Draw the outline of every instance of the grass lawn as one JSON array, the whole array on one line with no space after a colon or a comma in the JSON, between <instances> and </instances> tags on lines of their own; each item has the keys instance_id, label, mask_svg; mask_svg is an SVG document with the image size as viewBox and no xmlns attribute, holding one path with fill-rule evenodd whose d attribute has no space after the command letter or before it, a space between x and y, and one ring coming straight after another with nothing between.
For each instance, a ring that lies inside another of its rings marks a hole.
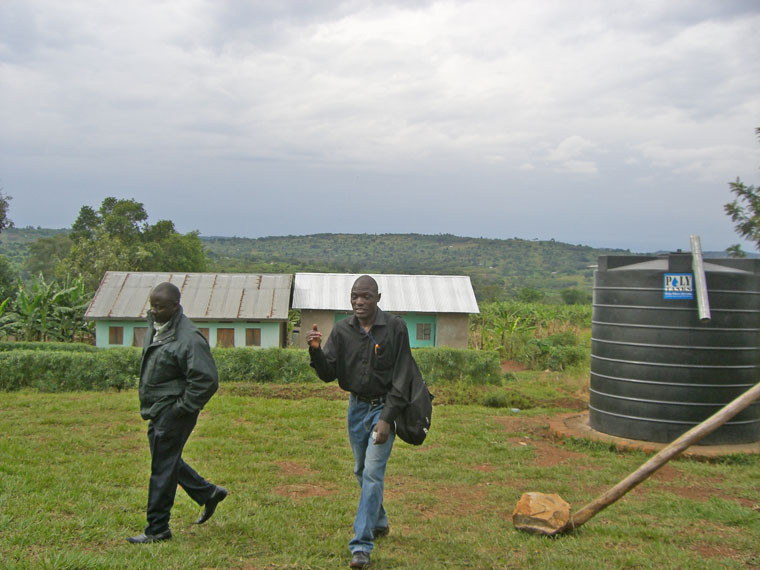
<instances>
[{"instance_id":1,"label":"grass lawn","mask_svg":"<svg viewBox=\"0 0 760 570\"><path fill-rule=\"evenodd\" d=\"M227 383L204 410L184 456L203 475L231 492L212 519L202 527L191 524L201 511L180 489L172 518L173 541L152 545L129 545L124 538L143 532L149 464L146 423L139 419L136 393L2 393L0 404L0 568L346 568L350 557L347 547L358 496L345 429L346 399L331 386L271 386L265 389ZM418 448L397 442L388 465L385 502L391 522L391 535L377 540L372 567L381 568L737 568L760 567L760 512L753 511L760 482L760 459L751 456L711 464L679 459L574 532L553 539L514 531L510 514L522 492L557 492L577 509L619 481L647 459L642 453L620 453L599 444L551 440L546 426L548 417L562 409L548 405L514 413L512 409L450 404L442 388L428 442Z\"/></svg>"}]
</instances>

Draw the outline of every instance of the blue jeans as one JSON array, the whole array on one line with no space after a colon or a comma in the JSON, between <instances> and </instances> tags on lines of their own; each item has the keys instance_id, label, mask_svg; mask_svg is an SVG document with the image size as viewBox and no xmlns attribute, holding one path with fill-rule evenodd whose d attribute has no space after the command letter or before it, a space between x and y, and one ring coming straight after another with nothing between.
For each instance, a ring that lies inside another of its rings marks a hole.
<instances>
[{"instance_id":1,"label":"blue jeans","mask_svg":"<svg viewBox=\"0 0 760 570\"><path fill-rule=\"evenodd\" d=\"M384 444L378 445L373 444L371 435L383 409L382 404L373 407L368 403L358 400L352 393L349 402L347 419L349 438L354 458L354 474L361 488L361 494L354 524L354 537L349 543L349 549L353 552L360 551L371 552L374 546L373 528L388 526L388 519L383 506L384 475L395 437L393 430Z\"/></svg>"}]
</instances>

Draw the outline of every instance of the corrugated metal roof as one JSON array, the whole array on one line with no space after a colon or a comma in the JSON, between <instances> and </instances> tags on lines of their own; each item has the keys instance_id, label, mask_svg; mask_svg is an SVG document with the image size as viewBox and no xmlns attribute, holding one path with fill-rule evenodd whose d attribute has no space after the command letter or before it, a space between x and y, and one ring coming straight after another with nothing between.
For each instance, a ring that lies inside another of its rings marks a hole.
<instances>
[{"instance_id":1,"label":"corrugated metal roof","mask_svg":"<svg viewBox=\"0 0 760 570\"><path fill-rule=\"evenodd\" d=\"M383 310L393 312L449 313L480 313L469 276L407 275L370 274L378 283L381 299L378 305ZM357 274L296 273L294 284L293 309L351 311L350 298L350 291L354 281L361 275Z\"/></svg>"},{"instance_id":2,"label":"corrugated metal roof","mask_svg":"<svg viewBox=\"0 0 760 570\"><path fill-rule=\"evenodd\" d=\"M186 315L191 319L206 320L287 320L292 282L292 274L247 274L122 272L108 271L105 275L85 315L85 319L127 319L144 318L149 308L149 293L157 284L167 281L176 285L181 290L181 304Z\"/></svg>"}]
</instances>

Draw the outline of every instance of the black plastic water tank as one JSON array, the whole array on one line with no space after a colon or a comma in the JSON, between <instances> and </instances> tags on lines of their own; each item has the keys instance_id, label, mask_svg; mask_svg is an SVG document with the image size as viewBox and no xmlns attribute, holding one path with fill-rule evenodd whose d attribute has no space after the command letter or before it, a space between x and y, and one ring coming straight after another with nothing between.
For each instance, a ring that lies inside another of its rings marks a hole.
<instances>
[{"instance_id":1,"label":"black plastic water tank","mask_svg":"<svg viewBox=\"0 0 760 570\"><path fill-rule=\"evenodd\" d=\"M692 272L691 253L675 253L656 257L632 256L601 256L595 276L592 329L590 396L590 425L594 430L617 436L653 442L669 442L707 418L757 382L760 360L760 261L755 259L705 259L704 264L711 316L710 322L700 322ZM755 403L699 443L703 445L750 443L760 440L760 404Z\"/></svg>"}]
</instances>

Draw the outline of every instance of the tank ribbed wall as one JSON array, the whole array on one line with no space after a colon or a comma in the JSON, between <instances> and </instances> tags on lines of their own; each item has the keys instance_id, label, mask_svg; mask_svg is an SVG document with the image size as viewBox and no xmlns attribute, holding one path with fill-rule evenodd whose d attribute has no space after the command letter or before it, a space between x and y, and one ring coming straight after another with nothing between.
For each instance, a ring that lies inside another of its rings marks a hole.
<instances>
[{"instance_id":1,"label":"tank ribbed wall","mask_svg":"<svg viewBox=\"0 0 760 570\"><path fill-rule=\"evenodd\" d=\"M590 403L590 425L594 430L613 435L652 442L670 442L714 413L757 382L760 359L760 266L757 260L705 259L705 270L712 320L706 323L699 321L696 299L664 299L664 277L666 273L691 273L691 254L671 254L663 257L601 256L595 276L591 358ZM699 443L704 445L748 443L760 440L760 404L755 403Z\"/></svg>"}]
</instances>

